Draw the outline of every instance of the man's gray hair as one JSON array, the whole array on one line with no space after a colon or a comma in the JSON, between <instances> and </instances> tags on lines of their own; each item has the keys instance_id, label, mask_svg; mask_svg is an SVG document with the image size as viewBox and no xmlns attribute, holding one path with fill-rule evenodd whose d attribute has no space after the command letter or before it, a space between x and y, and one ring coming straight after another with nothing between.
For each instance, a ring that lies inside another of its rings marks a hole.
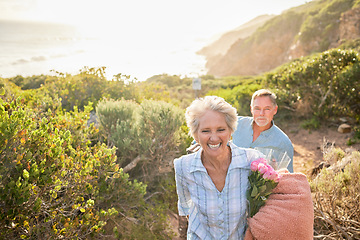
<instances>
[{"instance_id":1,"label":"man's gray hair","mask_svg":"<svg viewBox=\"0 0 360 240\"><path fill-rule=\"evenodd\" d=\"M277 98L275 94L269 90L267 89L260 89L253 93L251 101L251 105L249 106L253 106L254 100L258 97L268 96L269 97L271 101L274 106L277 106L276 99Z\"/></svg>"}]
</instances>

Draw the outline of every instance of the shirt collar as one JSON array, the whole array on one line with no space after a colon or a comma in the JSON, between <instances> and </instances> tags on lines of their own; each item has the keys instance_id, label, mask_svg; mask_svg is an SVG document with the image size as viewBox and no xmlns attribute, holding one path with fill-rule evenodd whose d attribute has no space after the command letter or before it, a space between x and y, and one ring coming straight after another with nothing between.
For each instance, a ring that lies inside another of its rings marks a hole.
<instances>
[{"instance_id":1,"label":"shirt collar","mask_svg":"<svg viewBox=\"0 0 360 240\"><path fill-rule=\"evenodd\" d=\"M196 152L191 164L190 171L191 173L197 171L201 171L206 172L206 170L202 163L201 159L201 155L202 149L200 146L200 149Z\"/></svg>"},{"instance_id":2,"label":"shirt collar","mask_svg":"<svg viewBox=\"0 0 360 240\"><path fill-rule=\"evenodd\" d=\"M234 144L231 142L230 141L230 145L232 152L232 160L228 170L231 170L237 168L249 168L249 164L247 158L246 153L243 149L242 151L243 148L238 147ZM242 156L243 155L245 156Z\"/></svg>"},{"instance_id":3,"label":"shirt collar","mask_svg":"<svg viewBox=\"0 0 360 240\"><path fill-rule=\"evenodd\" d=\"M261 132L261 134L262 134L266 137L267 137L272 134L270 133L273 131L275 124L274 125L274 120L270 121L272 122L272 124L270 128L266 130ZM254 122L254 118L252 118L251 126L252 125L253 127Z\"/></svg>"},{"instance_id":4,"label":"shirt collar","mask_svg":"<svg viewBox=\"0 0 360 240\"><path fill-rule=\"evenodd\" d=\"M229 145L231 149L232 155L232 160L229 167L229 170L236 168L249 168L249 164L246 157L237 159L239 156L244 154L246 155L245 151L239 151L240 148L239 148L231 142L229 142ZM190 171L191 173L197 171L207 172L206 168L203 165L201 160L201 156L202 148L201 148L196 152L191 164Z\"/></svg>"}]
</instances>

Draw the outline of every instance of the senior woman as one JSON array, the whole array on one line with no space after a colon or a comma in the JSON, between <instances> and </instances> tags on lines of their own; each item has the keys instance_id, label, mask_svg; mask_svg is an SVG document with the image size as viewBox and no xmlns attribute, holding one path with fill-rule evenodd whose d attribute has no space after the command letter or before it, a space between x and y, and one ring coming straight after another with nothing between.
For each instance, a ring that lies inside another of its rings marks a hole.
<instances>
[{"instance_id":1,"label":"senior woman","mask_svg":"<svg viewBox=\"0 0 360 240\"><path fill-rule=\"evenodd\" d=\"M174 160L175 174L178 199L179 216L188 216L188 224L187 239L244 239L247 222L246 208L247 208L246 192L248 188L248 176L251 162L263 156L260 152L252 149L239 148L230 142L231 136L236 129L237 121L236 109L221 98L216 96L208 96L195 100L186 110L186 120L192 137L200 144L201 148L195 153L183 156Z\"/></svg>"}]
</instances>

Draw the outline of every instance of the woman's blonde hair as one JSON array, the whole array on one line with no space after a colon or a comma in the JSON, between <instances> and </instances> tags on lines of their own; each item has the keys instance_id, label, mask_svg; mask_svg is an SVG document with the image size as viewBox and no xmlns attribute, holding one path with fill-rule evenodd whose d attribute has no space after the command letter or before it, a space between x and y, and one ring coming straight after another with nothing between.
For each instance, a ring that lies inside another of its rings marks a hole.
<instances>
[{"instance_id":1,"label":"woman's blonde hair","mask_svg":"<svg viewBox=\"0 0 360 240\"><path fill-rule=\"evenodd\" d=\"M195 139L195 135L198 130L199 126L199 121L200 117L204 115L206 111L212 110L224 114L226 122L232 133L236 130L237 124L237 113L236 108L233 107L222 98L217 96L206 96L203 98L199 98L193 101L189 107L187 107L185 115L187 124L190 130L189 133Z\"/></svg>"}]
</instances>

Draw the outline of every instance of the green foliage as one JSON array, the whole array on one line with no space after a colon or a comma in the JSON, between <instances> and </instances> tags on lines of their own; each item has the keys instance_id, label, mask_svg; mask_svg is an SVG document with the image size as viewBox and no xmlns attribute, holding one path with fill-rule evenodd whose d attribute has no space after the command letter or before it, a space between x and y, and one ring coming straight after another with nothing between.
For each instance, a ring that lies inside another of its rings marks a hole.
<instances>
[{"instance_id":1,"label":"green foliage","mask_svg":"<svg viewBox=\"0 0 360 240\"><path fill-rule=\"evenodd\" d=\"M273 18L268 21L253 34L250 38L245 41L251 43L260 43L265 41L268 39L272 39L286 35L290 34L294 35L298 33L300 28L303 21L303 13L293 11L289 11Z\"/></svg>"},{"instance_id":2,"label":"green foliage","mask_svg":"<svg viewBox=\"0 0 360 240\"><path fill-rule=\"evenodd\" d=\"M269 88L277 89L282 93L278 96L286 96L286 99L280 99L284 102L287 102L289 107L295 108L300 104L309 106L311 114L315 116L327 118L334 115L344 114L352 116L356 116L359 112L359 88L360 84L358 76L359 72L359 60L357 52L337 49L328 51L305 58L296 60L282 66L267 75L265 80L266 84Z\"/></svg>"},{"instance_id":3,"label":"green foliage","mask_svg":"<svg viewBox=\"0 0 360 240\"><path fill-rule=\"evenodd\" d=\"M352 8L353 1L345 0L333 0L331 1L327 1L319 2L316 11L315 9L316 14L309 14L304 22L301 27L299 39L303 44L306 44L313 40L315 35L318 39L322 39L319 49L313 49L319 51L323 51L328 49L329 43L325 42L332 37L334 30L338 28L339 22L340 17L342 13Z\"/></svg>"},{"instance_id":4,"label":"green foliage","mask_svg":"<svg viewBox=\"0 0 360 240\"><path fill-rule=\"evenodd\" d=\"M0 99L0 239L87 239L91 238L98 239L103 234L110 236L117 233L123 238L129 238L141 229L143 235L148 235L150 239L166 239L169 235L163 231L166 226L164 218L159 217L163 211L144 203L145 185L136 181L131 182L116 162L115 149L109 149L102 144L89 145L89 137L93 128L85 128L84 114L89 111L64 113L59 110L54 112L48 111L48 116L40 118L18 100L7 102ZM148 221L158 215L156 224Z\"/></svg>"},{"instance_id":5,"label":"green foliage","mask_svg":"<svg viewBox=\"0 0 360 240\"><path fill-rule=\"evenodd\" d=\"M305 120L301 123L301 127L305 129L311 130L318 129L320 127L321 123L319 119L317 119L319 118L315 116L310 119Z\"/></svg>"},{"instance_id":6,"label":"green foliage","mask_svg":"<svg viewBox=\"0 0 360 240\"><path fill-rule=\"evenodd\" d=\"M353 5L353 9L356 8L360 7L360 0L355 0Z\"/></svg>"},{"instance_id":7,"label":"green foliage","mask_svg":"<svg viewBox=\"0 0 360 240\"><path fill-rule=\"evenodd\" d=\"M192 79L188 78L181 79L180 76L174 75L171 76L167 74L162 74L160 75L156 75L151 77L146 80L146 82L151 83L160 83L168 86L169 87L173 87L181 85L189 85L189 87L192 83Z\"/></svg>"},{"instance_id":8,"label":"green foliage","mask_svg":"<svg viewBox=\"0 0 360 240\"><path fill-rule=\"evenodd\" d=\"M110 100L100 102L96 109L97 114L99 118L102 133L108 141L108 146L114 146L117 148L118 162L127 172L131 170L130 174L137 179L144 181L151 181L153 177L169 171L169 164L175 157L184 148L183 141L185 134L180 127L184 122L184 111L170 104L161 101L145 100L140 104L134 102L123 100L116 101ZM136 164L129 169L125 166L135 160L138 166L135 168Z\"/></svg>"},{"instance_id":9,"label":"green foliage","mask_svg":"<svg viewBox=\"0 0 360 240\"><path fill-rule=\"evenodd\" d=\"M101 128L101 132L107 141L107 146L116 146L117 148L118 162L121 166L135 158L141 151L139 143L139 131L138 127L140 115L140 106L133 101L121 100L116 101L112 100L107 101L103 100L96 106L96 111Z\"/></svg>"},{"instance_id":10,"label":"green foliage","mask_svg":"<svg viewBox=\"0 0 360 240\"><path fill-rule=\"evenodd\" d=\"M319 175L310 183L314 196L313 200L315 213L314 230L317 235L326 236L331 236L331 238L342 239L359 239L360 235L357 227L360 221L359 195L360 187L359 183L360 179L360 153L355 150L352 154L347 156L328 169L323 169Z\"/></svg>"},{"instance_id":11,"label":"green foliage","mask_svg":"<svg viewBox=\"0 0 360 240\"><path fill-rule=\"evenodd\" d=\"M4 100L9 100L9 101L15 98L16 94L17 96L19 92L21 92L20 88L7 79L0 78L0 98Z\"/></svg>"},{"instance_id":12,"label":"green foliage","mask_svg":"<svg viewBox=\"0 0 360 240\"><path fill-rule=\"evenodd\" d=\"M340 161L344 158L346 154L345 153L341 148L330 147L330 149L326 150L325 149L324 155L324 159L327 163L332 164L338 163Z\"/></svg>"},{"instance_id":13,"label":"green foliage","mask_svg":"<svg viewBox=\"0 0 360 240\"><path fill-rule=\"evenodd\" d=\"M349 138L347 143L348 145L352 145L360 142L360 126L356 126L353 128L354 134L352 138Z\"/></svg>"},{"instance_id":14,"label":"green foliage","mask_svg":"<svg viewBox=\"0 0 360 240\"><path fill-rule=\"evenodd\" d=\"M17 76L12 78L9 78L9 80L18 86L23 90L31 89L35 89L39 88L49 79L55 78L54 77L43 75L27 77L24 77L20 75Z\"/></svg>"},{"instance_id":15,"label":"green foliage","mask_svg":"<svg viewBox=\"0 0 360 240\"><path fill-rule=\"evenodd\" d=\"M170 96L170 94L167 86L161 83L150 82L150 83L147 82L143 82L138 84L137 89L139 96L141 96L141 101L138 102L140 102L145 99L149 99L168 102L171 101Z\"/></svg>"},{"instance_id":16,"label":"green foliage","mask_svg":"<svg viewBox=\"0 0 360 240\"><path fill-rule=\"evenodd\" d=\"M69 76L60 75L57 81L49 86L56 90L58 95L62 100L62 105L64 109L71 110L76 106L81 109L90 102L92 102L95 104L100 100L103 95L104 91L106 87L106 80L103 75L103 70L97 69L88 69L86 68L80 72L80 74L73 76L67 75ZM46 85L51 84L48 81Z\"/></svg>"},{"instance_id":17,"label":"green foliage","mask_svg":"<svg viewBox=\"0 0 360 240\"><path fill-rule=\"evenodd\" d=\"M132 78L128 75L124 75L120 73L116 75L115 74L112 80L107 80L104 82L105 86L105 90L102 94L103 99L104 97L112 99L121 99L134 100L139 101L140 97L140 94L136 86L136 79L130 79Z\"/></svg>"},{"instance_id":18,"label":"green foliage","mask_svg":"<svg viewBox=\"0 0 360 240\"><path fill-rule=\"evenodd\" d=\"M61 98L62 102L62 107L66 110L73 110L75 106L81 110L91 101L95 106L99 100L106 98L119 99L121 98L138 100L138 97L134 86L135 80L130 80L130 76L119 74L115 75L113 79L109 82L105 77L105 67L99 68L88 68L86 67L81 70L79 74L73 76L57 72L58 76L47 80L42 88L48 91L50 96L55 97L55 96Z\"/></svg>"},{"instance_id":19,"label":"green foliage","mask_svg":"<svg viewBox=\"0 0 360 240\"><path fill-rule=\"evenodd\" d=\"M338 47L339 49L348 50L354 50L358 52L359 52L360 48L360 39L351 39L349 40L344 40L340 46Z\"/></svg>"},{"instance_id":20,"label":"green foliage","mask_svg":"<svg viewBox=\"0 0 360 240\"><path fill-rule=\"evenodd\" d=\"M243 82L236 86L232 88L224 88L226 89L221 88L217 90L210 91L206 94L209 95L214 95L219 96L223 98L234 107L238 110L237 111L238 115L247 116L251 115L250 108L251 98L253 93L257 90L261 89L262 85L253 80L249 80Z\"/></svg>"}]
</instances>

